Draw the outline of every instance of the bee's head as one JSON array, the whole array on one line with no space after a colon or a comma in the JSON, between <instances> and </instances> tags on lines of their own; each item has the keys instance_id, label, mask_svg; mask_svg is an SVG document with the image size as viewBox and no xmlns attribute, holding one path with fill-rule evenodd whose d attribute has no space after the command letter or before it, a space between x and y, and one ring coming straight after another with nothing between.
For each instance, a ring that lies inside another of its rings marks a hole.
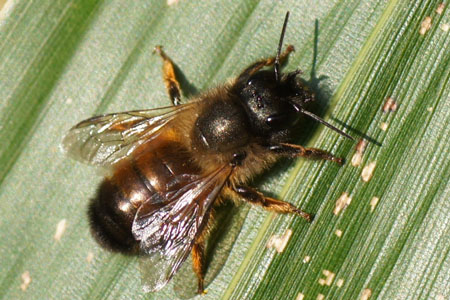
<instances>
[{"instance_id":1,"label":"bee's head","mask_svg":"<svg viewBox=\"0 0 450 300\"><path fill-rule=\"evenodd\" d=\"M341 131L305 109L304 107L306 103L314 99L314 95L305 84L298 76L302 72L298 70L288 73L282 74L280 68L281 50L289 13L287 12L280 39L277 53L272 70L261 70L263 63L256 63L245 70L238 78L234 86L233 93L237 95L247 114L251 128L256 135L266 138L273 139L277 139L277 136L283 136L289 133L289 129L293 127L301 115L306 115L349 138L352 138ZM290 49L285 53L288 53L294 49Z\"/></svg>"},{"instance_id":2,"label":"bee's head","mask_svg":"<svg viewBox=\"0 0 450 300\"><path fill-rule=\"evenodd\" d=\"M261 70L249 76L239 77L236 87L236 91L239 95L239 99L245 110L249 118L250 123L255 133L263 136L272 134L276 132L287 130L293 126L297 121L300 115L300 110L303 109L304 104L314 99L314 95L302 81L297 76L301 71L295 71L290 73L280 74L279 80L275 76L273 70Z\"/></svg>"}]
</instances>

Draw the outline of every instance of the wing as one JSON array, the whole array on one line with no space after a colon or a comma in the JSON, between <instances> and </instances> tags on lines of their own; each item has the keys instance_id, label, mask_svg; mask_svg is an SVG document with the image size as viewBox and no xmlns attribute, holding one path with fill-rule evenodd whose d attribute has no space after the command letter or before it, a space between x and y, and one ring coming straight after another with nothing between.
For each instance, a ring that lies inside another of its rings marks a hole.
<instances>
[{"instance_id":1,"label":"wing","mask_svg":"<svg viewBox=\"0 0 450 300\"><path fill-rule=\"evenodd\" d=\"M161 203L161 199L149 199L139 208L133 224L132 231L136 239L140 241L141 251L147 255L141 259L141 271L143 279L144 289L147 292L160 290L172 277L176 273L191 251L196 238L202 231L207 222L210 210L214 201L219 194L232 171L232 166L226 165L205 176L195 175L183 175L175 179L176 183L174 189L167 191L165 195L156 194L155 197L164 198Z\"/></svg>"},{"instance_id":2,"label":"wing","mask_svg":"<svg viewBox=\"0 0 450 300\"><path fill-rule=\"evenodd\" d=\"M166 107L155 109L108 114L94 117L81 122L72 128L64 138L62 145L64 150L73 158L82 162L94 165L108 166L116 163L129 155L139 146L154 139L170 127L169 124L182 112L193 105L191 103L181 105Z\"/></svg>"}]
</instances>

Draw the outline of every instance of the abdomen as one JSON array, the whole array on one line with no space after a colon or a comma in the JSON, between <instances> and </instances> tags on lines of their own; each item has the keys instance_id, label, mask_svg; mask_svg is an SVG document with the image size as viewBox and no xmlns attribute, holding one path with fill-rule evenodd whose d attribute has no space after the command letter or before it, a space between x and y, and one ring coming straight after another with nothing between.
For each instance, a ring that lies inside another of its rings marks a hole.
<instances>
[{"instance_id":1,"label":"abdomen","mask_svg":"<svg viewBox=\"0 0 450 300\"><path fill-rule=\"evenodd\" d=\"M164 196L168 188L173 189L177 183L176 176L200 172L192 161L187 150L177 143L167 142L156 145L144 145L141 151L135 151L139 154L117 165L112 176L105 179L101 184L95 198L91 200L88 212L92 234L101 246L113 251L117 251L126 254L137 254L139 250L139 241L135 239L131 229L137 211L144 202L151 201L153 205L165 200Z\"/></svg>"}]
</instances>

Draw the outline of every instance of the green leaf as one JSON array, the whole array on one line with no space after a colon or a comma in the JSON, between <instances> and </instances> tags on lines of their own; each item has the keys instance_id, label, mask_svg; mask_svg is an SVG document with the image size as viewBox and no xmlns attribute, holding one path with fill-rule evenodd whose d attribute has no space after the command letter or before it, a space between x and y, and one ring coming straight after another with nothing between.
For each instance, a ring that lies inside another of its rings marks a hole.
<instances>
[{"instance_id":1,"label":"green leaf","mask_svg":"<svg viewBox=\"0 0 450 300\"><path fill-rule=\"evenodd\" d=\"M354 136L369 141L360 166L354 167L350 162L357 145L322 126L307 121L299 130L298 142L306 146L322 148L348 160L342 168L330 162L304 160L282 161L253 183L266 194L288 201L317 216L312 224L293 216L277 216L257 208L225 206L214 234L207 277L209 293L200 299L301 299L317 299L321 293L325 299L357 299L369 292L374 299L445 299L450 298L450 184L450 96L449 10L446 4L440 14L436 11L440 1L224 1L179 1L171 6L164 1L32 1L7 1L0 15L0 298L8 299L161 299L193 296L195 280L187 265L162 292L147 295L142 292L136 259L104 252L90 237L86 215L87 200L92 197L101 178L97 171L66 158L59 148L62 137L77 122L99 113L158 107L170 104L162 80L160 58L152 54L153 47L160 43L178 66L186 95L193 95L237 75L247 64L275 53L285 12L292 12L284 41L297 47L285 69L302 68L318 97L316 112L326 120ZM283 235L288 228L293 232L282 254L265 245L273 235ZM337 215L333 214L336 202L345 191L351 198L351 203ZM367 183L361 179L361 170L372 162L376 165L371 179ZM389 96L398 104L397 111L383 113L382 107ZM67 226L59 241L54 239L57 224L64 218ZM432 24L425 34L420 33L421 25L428 15ZM27 271L32 281L22 290L22 275ZM371 208L372 197L380 198Z\"/></svg>"}]
</instances>

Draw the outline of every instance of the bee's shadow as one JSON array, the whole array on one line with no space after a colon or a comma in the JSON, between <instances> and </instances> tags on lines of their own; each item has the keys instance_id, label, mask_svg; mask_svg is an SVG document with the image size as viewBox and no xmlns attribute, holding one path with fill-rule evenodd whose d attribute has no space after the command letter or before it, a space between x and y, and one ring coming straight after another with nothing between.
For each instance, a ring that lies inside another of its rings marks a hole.
<instances>
[{"instance_id":1,"label":"bee's shadow","mask_svg":"<svg viewBox=\"0 0 450 300\"><path fill-rule=\"evenodd\" d=\"M318 51L319 22L316 18L315 23L313 58L309 81L302 81L314 92L316 101L313 101L310 105L309 109L316 114L321 117L326 113L330 101L333 95L333 91L330 86L326 82L329 76L323 75L317 76L316 70ZM361 137L378 146L383 145L373 138L353 127L341 120L331 115L330 119L341 126L345 128L354 135ZM309 133L313 133L319 125L318 123L312 120L308 119L304 126L309 129L305 132L301 132L298 136L295 136L296 140L301 143L308 140L312 137Z\"/></svg>"},{"instance_id":2,"label":"bee's shadow","mask_svg":"<svg viewBox=\"0 0 450 300\"><path fill-rule=\"evenodd\" d=\"M313 57L309 80L302 80L304 84L308 86L315 96L315 101L308 103L308 110L322 118L326 112L333 94L333 91L326 81L329 76L323 75L317 76L316 69L318 53L319 23L317 19L315 21L313 51ZM311 119L305 116L300 122L298 128L304 128L304 130L299 130L294 133L293 137L294 141L300 144L305 144L309 140L320 125L317 121Z\"/></svg>"}]
</instances>

